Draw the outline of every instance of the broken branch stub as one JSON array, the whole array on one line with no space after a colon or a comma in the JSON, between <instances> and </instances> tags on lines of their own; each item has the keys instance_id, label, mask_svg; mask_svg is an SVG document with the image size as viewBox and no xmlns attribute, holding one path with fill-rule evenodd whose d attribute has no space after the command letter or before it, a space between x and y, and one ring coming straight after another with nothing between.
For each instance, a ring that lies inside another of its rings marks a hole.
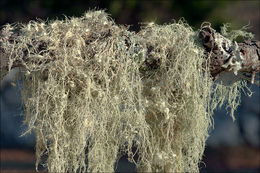
<instances>
[{"instance_id":1,"label":"broken branch stub","mask_svg":"<svg viewBox=\"0 0 260 173\"><path fill-rule=\"evenodd\" d=\"M260 72L260 42L252 40L248 41L244 41L241 43L237 43L236 41L232 42L232 41L226 38L209 26L206 26L201 29L199 33L199 37L202 41L203 45L205 49L206 55L209 59L210 72L214 80L216 80L220 74L226 73L233 72L236 76L238 72L247 73L251 73L251 83L254 83L254 78L256 73Z\"/></svg>"}]
</instances>

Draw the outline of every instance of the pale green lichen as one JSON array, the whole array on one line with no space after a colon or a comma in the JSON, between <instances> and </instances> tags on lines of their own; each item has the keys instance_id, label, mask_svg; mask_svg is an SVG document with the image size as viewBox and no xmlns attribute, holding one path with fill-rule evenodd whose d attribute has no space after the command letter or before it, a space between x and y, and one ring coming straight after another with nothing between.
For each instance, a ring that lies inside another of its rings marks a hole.
<instances>
[{"instance_id":1,"label":"pale green lichen","mask_svg":"<svg viewBox=\"0 0 260 173\"><path fill-rule=\"evenodd\" d=\"M239 37L241 37L245 39L250 39L254 38L254 35L252 33L248 32L247 31L248 27L249 29L249 25L243 26L241 29L237 30L233 30L229 31L230 27L231 29L231 24L227 23L225 24L221 27L221 34L232 41L236 40Z\"/></svg>"},{"instance_id":2,"label":"pale green lichen","mask_svg":"<svg viewBox=\"0 0 260 173\"><path fill-rule=\"evenodd\" d=\"M232 113L239 103L240 89L241 83L235 83L229 86L225 86L219 83L213 88L213 82L210 76L208 67L203 66L205 59L203 49L196 40L197 34L184 21L160 26L155 24L144 26L139 33L128 31L125 27L116 25L103 11L89 11L83 17L52 21L48 23L34 21L21 27L22 33L14 44L15 49L13 53L18 57L26 49L29 57L25 63L24 81L22 90L23 100L26 110L25 122L28 126L28 133L32 130L36 133L36 168L40 162L43 156L48 156L46 162L42 163L51 172L113 172L115 164L122 155L126 154L131 162L135 163L139 171L192 172L199 172L198 165L202 157L211 122L211 117L215 108L222 105L226 102ZM131 149L136 147L136 153ZM138 159L133 158L138 154Z\"/></svg>"}]
</instances>

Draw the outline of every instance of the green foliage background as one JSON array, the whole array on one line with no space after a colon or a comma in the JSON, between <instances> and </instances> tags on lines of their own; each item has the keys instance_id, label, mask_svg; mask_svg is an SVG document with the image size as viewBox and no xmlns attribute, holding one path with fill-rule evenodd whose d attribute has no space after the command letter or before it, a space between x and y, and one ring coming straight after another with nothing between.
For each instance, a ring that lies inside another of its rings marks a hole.
<instances>
[{"instance_id":1,"label":"green foliage background","mask_svg":"<svg viewBox=\"0 0 260 173\"><path fill-rule=\"evenodd\" d=\"M36 18L47 19L61 19L65 17L63 15L79 17L86 11L90 9L105 9L118 24L130 24L132 30L139 30L139 26L138 23L153 21L159 24L171 22L172 19L179 20L182 16L192 27L199 28L201 23L206 20L211 22L213 27L218 30L223 23L231 22L233 27L240 27L249 23L252 26L251 31L257 31L257 27L259 30L259 22L254 22L258 19L254 19L249 15L248 17L248 12L257 13L257 6L258 8L258 14L255 14L255 18L259 17L259 1L255 0L250 0L246 1L242 0L123 0L106 0L102 1L98 0L73 0L75 1L67 0L1 0L0 5L0 25L16 22L27 22ZM240 13L244 16L242 19Z\"/></svg>"}]
</instances>

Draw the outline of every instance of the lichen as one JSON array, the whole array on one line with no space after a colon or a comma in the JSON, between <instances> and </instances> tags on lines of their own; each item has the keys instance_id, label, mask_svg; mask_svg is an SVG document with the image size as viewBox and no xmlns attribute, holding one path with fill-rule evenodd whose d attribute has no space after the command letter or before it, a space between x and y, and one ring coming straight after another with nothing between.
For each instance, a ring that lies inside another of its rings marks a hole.
<instances>
[{"instance_id":1,"label":"lichen","mask_svg":"<svg viewBox=\"0 0 260 173\"><path fill-rule=\"evenodd\" d=\"M41 162L50 172L113 172L116 163L122 155L127 155L129 160L136 164L138 171L193 172L199 172L198 165L202 157L211 122L211 117L215 108L227 102L232 113L239 103L239 82L227 87L218 83L214 88L208 67L202 66L206 60L202 46L196 41L197 33L183 21L160 26L155 24L144 26L140 32L136 33L130 31L124 26L117 26L110 17L102 11L90 11L80 18L68 18L64 20L57 20L46 23L42 21L34 21L19 27L21 33L13 44L5 49L13 49L12 53L18 60L26 52L27 59L24 63L25 69L22 77L24 81L22 88L23 103L26 109L24 122L28 125L28 132L33 130L36 134L36 169ZM3 37L2 42L7 45L8 40ZM7 28L9 34L14 29ZM46 157L46 161L40 159Z\"/></svg>"}]
</instances>

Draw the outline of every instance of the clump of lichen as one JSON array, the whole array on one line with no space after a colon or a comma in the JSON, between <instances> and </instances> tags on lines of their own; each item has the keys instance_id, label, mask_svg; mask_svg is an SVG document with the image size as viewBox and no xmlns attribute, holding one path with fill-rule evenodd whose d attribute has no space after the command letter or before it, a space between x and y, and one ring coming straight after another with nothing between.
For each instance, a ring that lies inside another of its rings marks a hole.
<instances>
[{"instance_id":1,"label":"clump of lichen","mask_svg":"<svg viewBox=\"0 0 260 173\"><path fill-rule=\"evenodd\" d=\"M128 31L126 27L117 25L102 11L88 11L83 17L51 21L47 23L40 21L33 21L19 28L21 33L10 47L7 40L2 39L7 49L13 49L13 55L24 63L25 68L23 77L24 81L22 90L23 100L26 109L25 122L28 126L28 132L33 130L36 134L37 139L36 144L37 167L43 156L47 156L46 162L42 163L51 172L114 172L115 164L124 153L128 156L129 161L135 163L139 171L192 172L199 170L198 165L202 157L211 122L211 116L215 108L226 101L232 110L237 107L237 85L232 85L227 88L213 90L213 82L210 77L209 68L204 66L206 59L203 54L203 49L196 40L197 35L184 21L160 26L160 25L151 24L144 26L140 32L136 33ZM12 32L15 28L8 26L6 32ZM26 61L19 58L26 56ZM135 152L131 148L136 148Z\"/></svg>"}]
</instances>

